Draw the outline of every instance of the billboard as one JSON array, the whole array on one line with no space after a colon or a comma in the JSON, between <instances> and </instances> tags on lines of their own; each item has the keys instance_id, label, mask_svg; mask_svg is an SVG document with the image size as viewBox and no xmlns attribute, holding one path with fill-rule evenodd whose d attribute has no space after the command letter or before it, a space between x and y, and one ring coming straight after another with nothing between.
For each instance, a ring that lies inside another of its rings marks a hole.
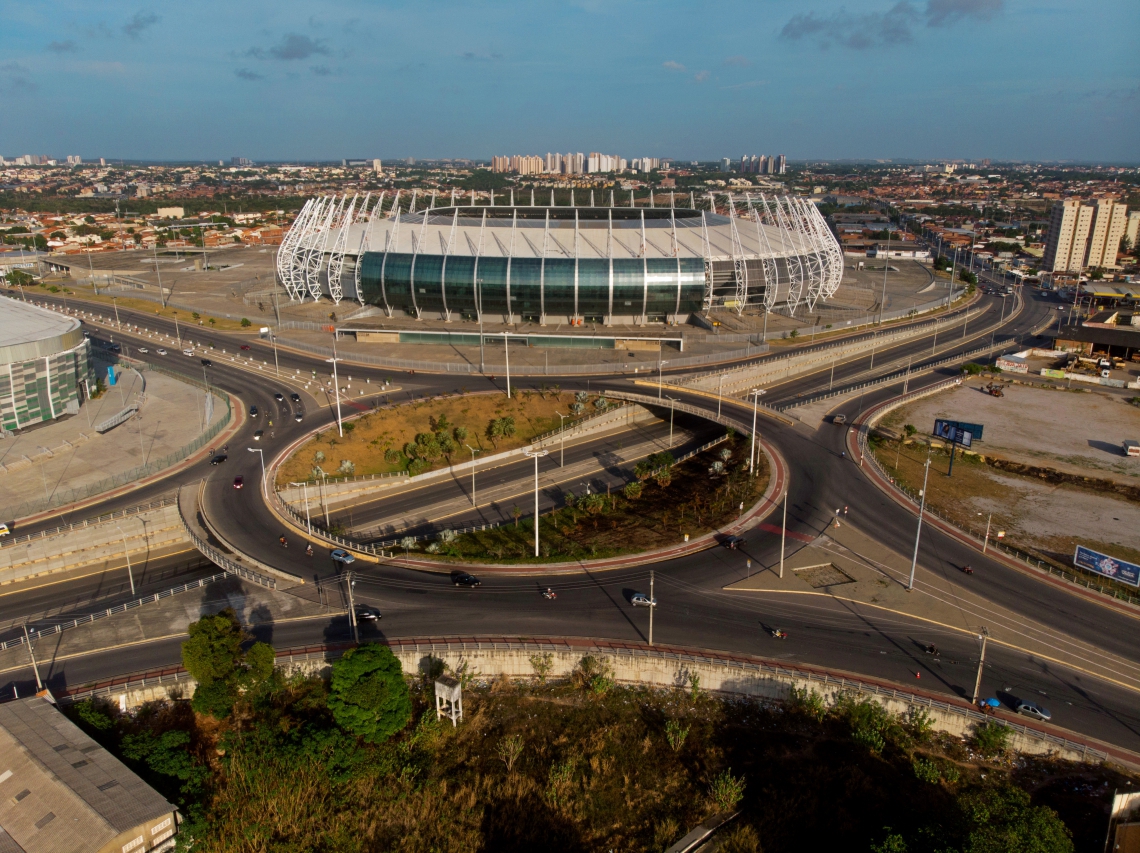
<instances>
[{"instance_id":1,"label":"billboard","mask_svg":"<svg viewBox=\"0 0 1140 853\"><path fill-rule=\"evenodd\" d=\"M934 435L942 435L939 431L939 424L945 424L963 430L970 432L974 440L982 441L984 425L945 419L936 419ZM941 436L948 438L950 436Z\"/></svg>"},{"instance_id":2,"label":"billboard","mask_svg":"<svg viewBox=\"0 0 1140 853\"><path fill-rule=\"evenodd\" d=\"M934 435L962 446L967 447L971 447L974 436L973 431L960 427L957 422L951 421L936 420L934 430Z\"/></svg>"},{"instance_id":3,"label":"billboard","mask_svg":"<svg viewBox=\"0 0 1140 853\"><path fill-rule=\"evenodd\" d=\"M1140 565L1133 564L1078 545L1073 558L1074 565L1084 569L1135 587L1140 587Z\"/></svg>"}]
</instances>

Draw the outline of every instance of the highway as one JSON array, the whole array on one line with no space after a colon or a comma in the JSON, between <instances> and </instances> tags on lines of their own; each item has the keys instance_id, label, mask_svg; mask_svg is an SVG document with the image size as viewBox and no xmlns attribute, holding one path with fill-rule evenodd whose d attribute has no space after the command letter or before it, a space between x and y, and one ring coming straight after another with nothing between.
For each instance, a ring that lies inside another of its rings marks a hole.
<instances>
[{"instance_id":1,"label":"highway","mask_svg":"<svg viewBox=\"0 0 1140 853\"><path fill-rule=\"evenodd\" d=\"M974 638L926 626L908 617L819 597L807 599L730 593L721 588L742 578L744 558L769 566L778 558L779 536L753 529L745 553L714 549L655 566L659 601L654 638L661 642L755 654L882 677L906 684L922 673L921 686L969 698L978 661ZM638 640L644 636L646 613L628 606L628 593L646 588L648 568L562 578L485 576L480 590L455 589L444 577L358 562L357 599L377 604L385 614L380 627L384 636L502 635L579 636ZM759 431L782 452L790 467L788 529L801 537L813 537L825 529L836 506L850 505L850 522L899 554L911 553L916 517L873 486L850 459L843 459L845 428L825 424L817 429L764 418ZM974 565L973 587L994 603L1127 661L1137 660L1130 639L1137 625L1133 617L989 559L928 525L924 530L918 559L923 568L953 578L963 563ZM1140 750L1140 721L1135 692L1025 653L990 644L982 690L986 696L1001 690L1042 699L1059 725ZM230 444L230 461L216 470L204 464L120 499L129 505L212 473L206 506L224 509L213 519L236 548L301 576L334 582L335 571L326 548L310 559L298 548L279 548L280 527L252 488L236 494L230 484L237 473L256 484L261 474L259 454L246 452L255 424L246 424ZM171 663L178 660L178 640L172 639L129 650L99 652L52 663L49 684L60 687ZM274 391L290 392L271 377L239 369L215 357L210 381L264 411L275 411ZM486 378L402 374L352 366L353 377L392 378L405 389L394 397L492 387ZM282 647L346 638L347 620L339 617L275 625L272 641ZM333 415L304 393L305 422L277 421L273 439L267 434L262 446L268 456ZM1056 304L1027 293L1024 309L1002 331L1022 335L1045 319ZM849 416L899 393L902 380L838 402L836 410ZM819 388L820 374L776 386L767 402L779 402ZM876 363L925 354L931 344L920 339L876 354ZM869 369L869 358L836 365L835 390ZM622 376L591 379L591 387L646 392ZM724 411L747 429L752 417L749 403L724 401ZM200 376L199 360L168 355L165 366ZM312 370L314 361L281 351L282 370ZM945 369L910 377L912 390L953 375ZM583 377L541 377L571 391L586 385ZM715 410L715 400L678 390L685 402ZM939 663L921 652L923 644L934 641L943 651ZM774 641L765 630L776 624L791 634L787 641ZM544 602L537 589L549 585L560 592L556 602ZM987 316L996 320L1001 300L986 297ZM233 340L214 333L218 347L234 348ZM137 322L154 328L156 319L141 315Z\"/></svg>"}]
</instances>

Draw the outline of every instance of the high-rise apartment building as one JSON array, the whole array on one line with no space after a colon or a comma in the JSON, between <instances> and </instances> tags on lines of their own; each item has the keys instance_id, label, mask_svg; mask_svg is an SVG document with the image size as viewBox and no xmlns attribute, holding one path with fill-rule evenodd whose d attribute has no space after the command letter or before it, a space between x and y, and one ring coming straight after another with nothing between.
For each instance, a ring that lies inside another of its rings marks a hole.
<instances>
[{"instance_id":1,"label":"high-rise apartment building","mask_svg":"<svg viewBox=\"0 0 1140 853\"><path fill-rule=\"evenodd\" d=\"M777 155L775 173L778 174L786 174L786 155L781 154Z\"/></svg>"},{"instance_id":2,"label":"high-rise apartment building","mask_svg":"<svg viewBox=\"0 0 1140 853\"><path fill-rule=\"evenodd\" d=\"M1133 211L1128 213L1125 229L1125 235L1128 239L1130 249L1134 254L1137 250L1137 241L1140 236L1140 211Z\"/></svg>"},{"instance_id":3,"label":"high-rise apartment building","mask_svg":"<svg viewBox=\"0 0 1140 853\"><path fill-rule=\"evenodd\" d=\"M379 159L372 159L372 167L373 171L376 176L383 176L382 161Z\"/></svg>"},{"instance_id":4,"label":"high-rise apartment building","mask_svg":"<svg viewBox=\"0 0 1140 853\"><path fill-rule=\"evenodd\" d=\"M729 158L725 157L726 158L722 158L720 165L720 171L726 173L731 171L731 162Z\"/></svg>"},{"instance_id":5,"label":"high-rise apartment building","mask_svg":"<svg viewBox=\"0 0 1140 853\"><path fill-rule=\"evenodd\" d=\"M1087 268L1100 268L1115 269L1120 240L1126 233L1128 208L1112 199L1100 199L1090 202L1070 199L1055 205L1052 211L1043 260L1043 269L1048 272L1068 272L1077 273Z\"/></svg>"},{"instance_id":6,"label":"high-rise apartment building","mask_svg":"<svg viewBox=\"0 0 1140 853\"><path fill-rule=\"evenodd\" d=\"M497 173L507 173L510 169L510 158L506 156L492 156L492 172Z\"/></svg>"}]
</instances>

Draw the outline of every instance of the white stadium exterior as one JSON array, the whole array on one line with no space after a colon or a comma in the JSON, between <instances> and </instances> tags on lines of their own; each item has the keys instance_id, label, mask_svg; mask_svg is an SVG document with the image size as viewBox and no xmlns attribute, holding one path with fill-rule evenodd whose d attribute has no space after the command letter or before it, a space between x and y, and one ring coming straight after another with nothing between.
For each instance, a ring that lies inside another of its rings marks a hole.
<instances>
[{"instance_id":1,"label":"white stadium exterior","mask_svg":"<svg viewBox=\"0 0 1140 853\"><path fill-rule=\"evenodd\" d=\"M795 196L707 198L707 208L455 204L435 206L435 199L398 192L393 196L324 196L307 201L284 240L277 258L278 278L292 300L326 297L338 305L344 298L421 319L532 319L541 323L683 322L696 312L813 308L836 293L843 274L843 252L814 204Z\"/></svg>"}]
</instances>

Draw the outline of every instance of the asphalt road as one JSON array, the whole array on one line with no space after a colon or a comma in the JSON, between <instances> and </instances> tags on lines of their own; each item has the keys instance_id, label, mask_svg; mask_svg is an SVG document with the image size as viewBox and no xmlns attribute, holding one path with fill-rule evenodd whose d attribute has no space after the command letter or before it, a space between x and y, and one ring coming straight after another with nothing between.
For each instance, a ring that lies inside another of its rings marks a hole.
<instances>
[{"instance_id":1,"label":"asphalt road","mask_svg":"<svg viewBox=\"0 0 1140 853\"><path fill-rule=\"evenodd\" d=\"M742 576L742 561L749 556L760 565L773 563L780 543L777 536L754 530L745 553L715 549L657 565L657 610L654 639L664 642L744 652L849 670L906 683L922 672L921 686L967 697L972 691L977 651L972 639L956 634L939 635L909 619L814 597L807 603L769 596L743 597L720 589ZM358 600L377 603L386 615L379 628L388 636L512 634L637 639L644 636L646 613L627 604L631 590L645 590L648 569L565 578L486 578L478 591L452 588L445 577L359 563ZM845 429L828 425L815 430L764 419L760 430L779 448L790 465L789 531L811 536L823 531L837 506L850 505L850 521L899 553L911 552L916 518L877 490L850 460L841 458ZM994 603L1132 661L1135 619L984 557L928 525L924 530L918 560L937 573L956 573L964 562L976 567L970 582ZM1037 698L1053 710L1056 724L1140 750L1140 720L1134 691L991 644L983 681L982 693ZM334 583L335 570L324 548L311 560L299 549L280 550L278 525L249 488L217 519L236 548L286 569ZM119 652L100 652L53 664L50 684L63 687L115 674L170 664L178 659L177 639ZM248 424L232 443L224 470L200 467L178 478L188 481L217 470L211 487L233 495L232 476L241 472L253 484L261 477L258 454L244 452L255 425ZM216 359L210 380L264 410L275 405L273 378L238 370ZM276 625L271 640L281 648L347 637L347 621L340 617ZM480 377L394 376L409 395L455 390L460 381L471 390L489 383ZM307 397L305 423L284 422L262 446L269 454L331 415ZM901 382L869 390L837 407L848 415L898 393ZM1028 295L1025 310L1008 327L1023 332L1041 320L1054 305ZM884 352L884 361L924 350L927 344L918 341ZM745 403L724 403L746 429L752 412ZM282 369L312 369L310 360L282 353ZM627 379L592 379L591 388L630 389ZM542 377L572 391L586 384L581 377ZM189 376L201 370L197 359L170 356L168 366L184 363ZM944 371L911 378L911 389L946 378ZM396 372L353 367L354 376L391 377ZM922 653L921 646L933 641L943 650L940 662ZM765 630L775 624L789 632L788 641L773 640ZM560 592L557 601L545 602L537 592L548 584ZM684 394L687 402L708 407L707 398ZM804 379L806 389L819 382L818 376ZM843 366L855 375L867 367ZM138 322L155 327L153 316Z\"/></svg>"}]
</instances>

